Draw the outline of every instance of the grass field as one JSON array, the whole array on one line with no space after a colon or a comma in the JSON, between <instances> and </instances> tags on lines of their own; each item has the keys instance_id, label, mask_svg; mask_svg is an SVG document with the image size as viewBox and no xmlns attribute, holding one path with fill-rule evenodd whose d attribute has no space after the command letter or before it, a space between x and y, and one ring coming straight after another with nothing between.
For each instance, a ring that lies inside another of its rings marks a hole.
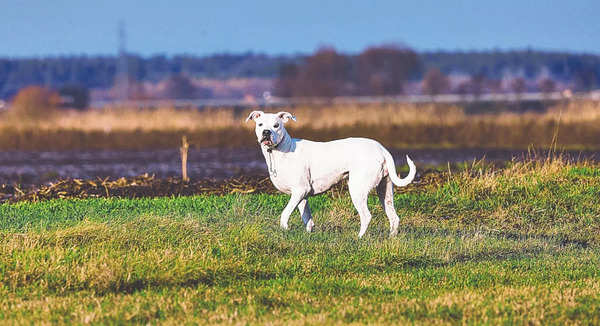
<instances>
[{"instance_id":1,"label":"grass field","mask_svg":"<svg viewBox=\"0 0 600 326\"><path fill-rule=\"evenodd\" d=\"M145 323L304 324L362 323L381 324L414 323L600 324L600 167L584 163L571 165L560 161L515 163L500 172L476 166L447 175L446 181L396 196L396 206L401 218L400 234L389 240L387 221L373 196L369 201L374 217L365 239L357 240L359 220L347 195L328 194L310 199L317 225L316 233L306 234L296 213L289 232L279 230L277 217L288 199L282 195L238 195L143 199L58 200L0 205L0 319L5 323L31 324L48 323Z\"/></svg>"}]
</instances>

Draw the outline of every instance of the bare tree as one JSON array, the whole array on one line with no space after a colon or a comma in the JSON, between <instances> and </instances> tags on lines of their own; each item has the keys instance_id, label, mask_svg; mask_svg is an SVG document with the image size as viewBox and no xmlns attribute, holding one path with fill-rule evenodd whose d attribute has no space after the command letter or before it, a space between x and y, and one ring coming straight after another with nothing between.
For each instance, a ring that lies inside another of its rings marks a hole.
<instances>
[{"instance_id":1,"label":"bare tree","mask_svg":"<svg viewBox=\"0 0 600 326\"><path fill-rule=\"evenodd\" d=\"M469 92L475 96L476 97L477 97L481 96L484 90L484 84L486 80L485 75L481 73L479 73L471 76L469 83Z\"/></svg>"},{"instance_id":2,"label":"bare tree","mask_svg":"<svg viewBox=\"0 0 600 326\"><path fill-rule=\"evenodd\" d=\"M426 72L423 82L423 91L427 94L431 96L437 95L449 91L450 83L448 77L441 72L438 68L431 68Z\"/></svg>"},{"instance_id":3,"label":"bare tree","mask_svg":"<svg viewBox=\"0 0 600 326\"><path fill-rule=\"evenodd\" d=\"M538 84L538 87L541 92L545 94L549 93L554 92L556 88L556 84L554 80L550 78L545 78L541 80L540 80Z\"/></svg>"},{"instance_id":4,"label":"bare tree","mask_svg":"<svg viewBox=\"0 0 600 326\"><path fill-rule=\"evenodd\" d=\"M343 95L394 95L402 92L403 83L418 70L419 66L418 56L412 50L391 46L370 47L355 58L339 53L332 47L323 47L307 58L304 63L296 65L292 63L281 67L278 80L275 85L275 93L280 96L289 97L301 96L306 97L333 97Z\"/></svg>"},{"instance_id":5,"label":"bare tree","mask_svg":"<svg viewBox=\"0 0 600 326\"><path fill-rule=\"evenodd\" d=\"M323 47L313 55L307 59L306 66L298 74L298 78L295 87L297 91L295 93L301 96L333 97L338 96L343 94L344 84L348 82L351 63L347 57L338 53L333 47Z\"/></svg>"},{"instance_id":6,"label":"bare tree","mask_svg":"<svg viewBox=\"0 0 600 326\"><path fill-rule=\"evenodd\" d=\"M195 86L190 78L182 74L176 74L178 75L173 75L167 79L166 84L165 93L165 97L169 99L188 99L203 98L207 98L211 96L211 90L207 88L199 87Z\"/></svg>"},{"instance_id":7,"label":"bare tree","mask_svg":"<svg viewBox=\"0 0 600 326\"><path fill-rule=\"evenodd\" d=\"M581 68L580 70L575 72L574 77L575 85L579 90L584 91L588 91L596 87L600 81L600 74L594 70L589 68Z\"/></svg>"},{"instance_id":8,"label":"bare tree","mask_svg":"<svg viewBox=\"0 0 600 326\"><path fill-rule=\"evenodd\" d=\"M146 100L150 98L150 96L146 91L143 83L132 81L130 81L129 85L128 94L129 92L128 98L132 100Z\"/></svg>"},{"instance_id":9,"label":"bare tree","mask_svg":"<svg viewBox=\"0 0 600 326\"><path fill-rule=\"evenodd\" d=\"M527 90L527 87L525 79L521 77L520 77L513 79L510 83L510 88L515 94L519 95L523 93Z\"/></svg>"},{"instance_id":10,"label":"bare tree","mask_svg":"<svg viewBox=\"0 0 600 326\"><path fill-rule=\"evenodd\" d=\"M299 67L295 64L285 64L280 67L279 72L279 78L275 81L274 92L277 96L286 97L294 97L296 89L296 85L299 73Z\"/></svg>"},{"instance_id":11,"label":"bare tree","mask_svg":"<svg viewBox=\"0 0 600 326\"><path fill-rule=\"evenodd\" d=\"M464 97L468 94L470 94L471 93L470 88L470 82L468 81L461 81L456 87L454 91L456 93Z\"/></svg>"},{"instance_id":12,"label":"bare tree","mask_svg":"<svg viewBox=\"0 0 600 326\"><path fill-rule=\"evenodd\" d=\"M515 94L516 98L516 100L519 104L519 108L521 107L520 103L522 98L522 94L527 90L527 87L525 79L521 77L517 77L510 82L510 87L511 91Z\"/></svg>"},{"instance_id":13,"label":"bare tree","mask_svg":"<svg viewBox=\"0 0 600 326\"><path fill-rule=\"evenodd\" d=\"M417 54L413 51L409 49L391 45L386 46L372 47L367 49L358 56L358 85L359 93L365 95L393 95L402 93L404 82L419 69L419 62Z\"/></svg>"},{"instance_id":14,"label":"bare tree","mask_svg":"<svg viewBox=\"0 0 600 326\"><path fill-rule=\"evenodd\" d=\"M502 86L502 81L498 79L487 79L485 82L485 87L489 92L494 93L501 93L503 89Z\"/></svg>"}]
</instances>

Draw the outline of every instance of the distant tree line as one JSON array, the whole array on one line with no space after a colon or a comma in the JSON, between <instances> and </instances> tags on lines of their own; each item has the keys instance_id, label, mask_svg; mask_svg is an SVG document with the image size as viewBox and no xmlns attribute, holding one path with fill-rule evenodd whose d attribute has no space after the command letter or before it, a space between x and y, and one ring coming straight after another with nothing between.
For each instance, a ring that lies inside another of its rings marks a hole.
<instances>
[{"instance_id":1,"label":"distant tree line","mask_svg":"<svg viewBox=\"0 0 600 326\"><path fill-rule=\"evenodd\" d=\"M600 56L587 54L574 54L570 53L525 50L521 51L493 51L471 52L429 52L421 53L420 56L426 67L438 67L444 74L460 73L471 75L481 75L490 79L500 79L508 73L517 74L526 79L532 79L543 73L549 74L552 78L563 81L579 81L583 87L598 86L600 75Z\"/></svg>"},{"instance_id":2,"label":"distant tree line","mask_svg":"<svg viewBox=\"0 0 600 326\"><path fill-rule=\"evenodd\" d=\"M13 96L22 88L32 85L40 85L48 88L59 89L66 86L73 87L107 89L114 85L116 79L118 58L107 56L75 56L71 57L19 59L0 58L0 98L8 98ZM154 56L146 58L134 55L127 55L127 66L130 80L141 82L145 81L154 82L165 80L173 76L184 75L192 77L223 78L246 77L256 77L273 78L277 76L279 68L282 64L300 60L301 56L269 56L262 54L244 53L246 54L218 54L204 57L188 56Z\"/></svg>"},{"instance_id":3,"label":"distant tree line","mask_svg":"<svg viewBox=\"0 0 600 326\"><path fill-rule=\"evenodd\" d=\"M422 80L431 69L437 69L444 76L460 74L468 75L472 80L450 91L475 93L496 87L495 83L507 75L517 76L526 80L531 80L543 75L556 82L571 83L577 90L586 90L600 87L600 55L535 51L430 52L416 53L408 49L391 46L371 47L359 54L351 55L340 53L331 48L324 48L311 55L271 56L253 53L237 54L221 54L202 57L192 56L159 56L143 57L132 55L127 56L129 79L139 82L157 82L179 75L191 77L221 78L248 77L278 78L278 92L284 95L297 96L372 95L398 94L402 92L406 80ZM68 57L34 58L26 59L0 58L0 98L12 98L18 90L30 85L39 85L58 90L69 86L73 92L73 87L107 89L115 85L118 57L102 56L74 56ZM298 89L289 89L293 83ZM438 84L433 90L440 89Z\"/></svg>"},{"instance_id":4,"label":"distant tree line","mask_svg":"<svg viewBox=\"0 0 600 326\"><path fill-rule=\"evenodd\" d=\"M409 49L393 46L379 46L369 48L357 55L347 55L337 52L332 48L323 48L299 62L286 64L281 67L275 90L277 95L285 97L325 97L359 95L369 95L374 96L403 94L405 82L421 80L420 90L423 94L434 95L447 93L479 95L486 93L522 93L533 90L548 93L556 90L558 81L583 91L600 87L600 56L547 52L525 51L499 52L471 52L467 53L451 52L423 53L419 55ZM468 79L453 83L449 76L462 76Z\"/></svg>"},{"instance_id":5,"label":"distant tree line","mask_svg":"<svg viewBox=\"0 0 600 326\"><path fill-rule=\"evenodd\" d=\"M485 93L506 93L521 94L530 91L536 91L547 94L558 90L556 81L551 78L547 77L539 79L527 80L520 76L514 76L509 79L496 79L488 78L481 73L472 75L467 79L453 85L449 77L442 72L439 68L435 67L429 69L423 78L421 85L421 93L432 96L450 93L461 95L472 95L477 97Z\"/></svg>"}]
</instances>

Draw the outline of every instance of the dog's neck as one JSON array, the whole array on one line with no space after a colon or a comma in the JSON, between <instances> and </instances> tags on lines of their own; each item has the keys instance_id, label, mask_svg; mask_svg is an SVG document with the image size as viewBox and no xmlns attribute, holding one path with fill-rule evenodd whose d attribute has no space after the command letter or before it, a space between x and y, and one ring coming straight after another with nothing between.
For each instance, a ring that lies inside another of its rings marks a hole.
<instances>
[{"instance_id":1,"label":"dog's neck","mask_svg":"<svg viewBox=\"0 0 600 326\"><path fill-rule=\"evenodd\" d=\"M292 137L288 134L286 130L284 130L283 135L283 139L275 146L266 149L267 153L278 152L286 153L292 151L293 151L293 142Z\"/></svg>"},{"instance_id":2,"label":"dog's neck","mask_svg":"<svg viewBox=\"0 0 600 326\"><path fill-rule=\"evenodd\" d=\"M287 153L295 151L295 146L294 141L290 135L284 129L283 138L276 146L267 148L263 146L262 151L268 166L270 176L276 179L277 175L277 169L278 167L276 163L281 157Z\"/></svg>"}]
</instances>

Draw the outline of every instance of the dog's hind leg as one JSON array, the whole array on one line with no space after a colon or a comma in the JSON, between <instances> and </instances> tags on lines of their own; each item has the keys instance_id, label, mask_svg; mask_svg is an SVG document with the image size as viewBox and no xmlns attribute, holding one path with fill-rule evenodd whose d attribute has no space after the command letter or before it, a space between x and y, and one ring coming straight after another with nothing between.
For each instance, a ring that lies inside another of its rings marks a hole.
<instances>
[{"instance_id":1,"label":"dog's hind leg","mask_svg":"<svg viewBox=\"0 0 600 326\"><path fill-rule=\"evenodd\" d=\"M314 226L314 224L307 198L303 199L298 205L298 209L301 215L304 224L306 228L307 232L311 232Z\"/></svg>"},{"instance_id":2,"label":"dog's hind leg","mask_svg":"<svg viewBox=\"0 0 600 326\"><path fill-rule=\"evenodd\" d=\"M350 174L349 178L348 185L352 201L359 214L360 218L361 225L360 230L358 235L360 239L364 235L371 220L372 216L368 209L367 203L368 195L372 187L372 186L360 179L354 178Z\"/></svg>"},{"instance_id":3,"label":"dog's hind leg","mask_svg":"<svg viewBox=\"0 0 600 326\"><path fill-rule=\"evenodd\" d=\"M389 220L390 228L390 237L396 236L398 232L399 218L394 207L393 198L393 184L389 176L387 176L382 179L377 187L377 193L381 204Z\"/></svg>"}]
</instances>

